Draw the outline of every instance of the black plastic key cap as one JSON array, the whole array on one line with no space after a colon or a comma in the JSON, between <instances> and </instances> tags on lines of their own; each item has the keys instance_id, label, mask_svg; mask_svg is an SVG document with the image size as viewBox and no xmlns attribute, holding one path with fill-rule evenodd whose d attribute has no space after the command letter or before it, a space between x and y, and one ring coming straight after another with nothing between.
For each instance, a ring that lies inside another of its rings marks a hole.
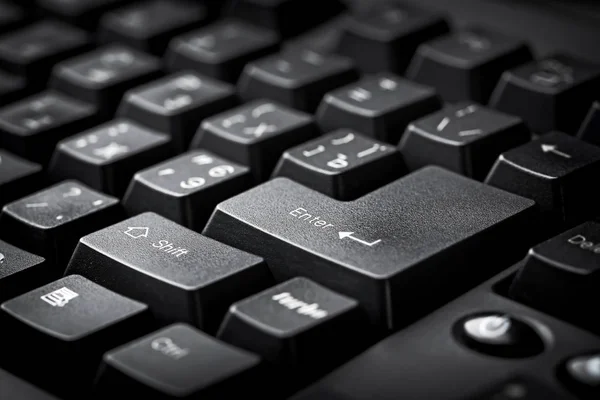
<instances>
[{"instance_id":1,"label":"black plastic key cap","mask_svg":"<svg viewBox=\"0 0 600 400\"><path fill-rule=\"evenodd\" d=\"M42 21L0 37L0 67L12 73L26 78L30 86L41 87L45 84L55 63L85 50L89 45L86 33L78 29L53 21Z\"/></svg>"},{"instance_id":2,"label":"black plastic key cap","mask_svg":"<svg viewBox=\"0 0 600 400\"><path fill-rule=\"evenodd\" d=\"M349 15L344 13L294 38L289 39L284 45L286 50L302 49L314 51L321 54L330 54L335 52L339 43L344 27L348 20Z\"/></svg>"},{"instance_id":3,"label":"black plastic key cap","mask_svg":"<svg viewBox=\"0 0 600 400\"><path fill-rule=\"evenodd\" d=\"M121 197L124 193L133 175L138 171L170 157L173 153L171 141L168 135L151 130L131 121L123 119L117 119L87 131L59 143L49 169L49 174L55 180L71 178L78 179L89 186L107 193Z\"/></svg>"},{"instance_id":4,"label":"black plastic key cap","mask_svg":"<svg viewBox=\"0 0 600 400\"><path fill-rule=\"evenodd\" d=\"M248 103L237 108L208 119L203 122L197 134L192 142L192 148L206 149L243 165L249 166L256 181L260 182L268 179L272 173L282 153L287 149L316 137L319 133L312 116L267 100L259 100Z\"/></svg>"},{"instance_id":5,"label":"black plastic key cap","mask_svg":"<svg viewBox=\"0 0 600 400\"><path fill-rule=\"evenodd\" d=\"M394 144L398 143L403 132L410 122L438 110L443 106L441 100L432 88L411 82L389 73L383 73L364 78L360 81L335 90L325 95L317 113L317 119L320 126L326 132L341 128L349 128L381 140Z\"/></svg>"},{"instance_id":6,"label":"black plastic key cap","mask_svg":"<svg viewBox=\"0 0 600 400\"><path fill-rule=\"evenodd\" d=\"M600 333L600 323L594 318L589 318L594 311L595 300L600 282L600 222L587 222L576 227L532 248L529 252L520 270L510 288L510 297L550 314Z\"/></svg>"},{"instance_id":7,"label":"black plastic key cap","mask_svg":"<svg viewBox=\"0 0 600 400\"><path fill-rule=\"evenodd\" d=\"M86 395L93 382L94 374L101 360L102 353L146 333L151 328L149 315L147 306L106 289L80 276L71 275L7 301L0 306L0 318L3 328L0 337L14 344L3 351L3 357L15 371L37 384L63 394L78 394L80 398L90 398ZM61 360L61 368L48 368L46 360ZM35 358L23 357L22 346L26 346Z\"/></svg>"},{"instance_id":8,"label":"black plastic key cap","mask_svg":"<svg viewBox=\"0 0 600 400\"><path fill-rule=\"evenodd\" d=\"M230 304L268 287L272 282L272 277L265 263L261 258L212 240L153 213L145 213L82 238L69 264L66 274L80 274L107 288L144 302L149 305L154 315L159 321L168 323L179 321L188 322L208 332L215 332Z\"/></svg>"},{"instance_id":9,"label":"black plastic key cap","mask_svg":"<svg viewBox=\"0 0 600 400\"><path fill-rule=\"evenodd\" d=\"M503 153L498 159L486 179L487 184L530 198L536 201L545 215L544 220L551 226L559 227L563 225L572 226L596 215L596 208L600 198L600 194L589 187L600 172L600 148L586 143L560 132L554 132L542 136L533 141Z\"/></svg>"},{"instance_id":10,"label":"black plastic key cap","mask_svg":"<svg viewBox=\"0 0 600 400\"><path fill-rule=\"evenodd\" d=\"M43 181L42 174L42 167L38 164L30 162L5 151L0 149L0 207L7 203L37 190Z\"/></svg>"},{"instance_id":11,"label":"black plastic key cap","mask_svg":"<svg viewBox=\"0 0 600 400\"><path fill-rule=\"evenodd\" d=\"M25 16L23 10L19 8L12 4L0 1L0 33L6 32L15 28L21 23L22 23Z\"/></svg>"},{"instance_id":12,"label":"black plastic key cap","mask_svg":"<svg viewBox=\"0 0 600 400\"><path fill-rule=\"evenodd\" d=\"M286 177L329 196L341 200L352 200L364 195L404 175L406 171L401 154L392 146L369 138L350 130L342 129L289 150L284 153L273 175L279 177Z\"/></svg>"},{"instance_id":13,"label":"black plastic key cap","mask_svg":"<svg viewBox=\"0 0 600 400\"><path fill-rule=\"evenodd\" d=\"M27 88L25 79L21 77L5 73L0 71L0 105L4 105L15 101L22 97L26 94L32 90Z\"/></svg>"},{"instance_id":14,"label":"black plastic key cap","mask_svg":"<svg viewBox=\"0 0 600 400\"><path fill-rule=\"evenodd\" d=\"M384 71L403 74L419 45L436 37L449 32L449 26L442 17L422 10L390 2L381 2L377 5L374 5L367 10L353 15L346 25L338 47L338 53L351 57L362 72L369 73Z\"/></svg>"},{"instance_id":15,"label":"black plastic key cap","mask_svg":"<svg viewBox=\"0 0 600 400\"><path fill-rule=\"evenodd\" d=\"M132 0L35 0L36 4L45 11L72 24L78 25L85 29L94 30L100 18L104 13L112 8L121 6Z\"/></svg>"},{"instance_id":16,"label":"black plastic key cap","mask_svg":"<svg viewBox=\"0 0 600 400\"><path fill-rule=\"evenodd\" d=\"M11 152L28 159L44 164L48 162L57 143L61 140L76 133L80 132L98 123L99 118L94 107L54 91L45 91L4 107L0 109L0 145Z\"/></svg>"},{"instance_id":17,"label":"black plastic key cap","mask_svg":"<svg viewBox=\"0 0 600 400\"><path fill-rule=\"evenodd\" d=\"M238 85L241 97L245 100L268 98L287 106L311 113L316 110L323 96L328 92L358 79L358 73L350 59L334 55L323 55L311 50L300 49L298 50L288 50L276 55L270 56L251 63L246 66Z\"/></svg>"},{"instance_id":18,"label":"black plastic key cap","mask_svg":"<svg viewBox=\"0 0 600 400\"><path fill-rule=\"evenodd\" d=\"M203 76L191 71L186 71L171 75L165 78L134 89L127 93L119 109L119 115L129 118L154 129L170 134L176 148L180 151L187 149L194 134L203 120L217 113L231 108L237 104L237 99L234 86Z\"/></svg>"},{"instance_id":19,"label":"black plastic key cap","mask_svg":"<svg viewBox=\"0 0 600 400\"><path fill-rule=\"evenodd\" d=\"M513 400L517 399L522 400L561 400L565 399L562 393L557 393L553 388L549 387L544 383L529 377L517 376L508 379L493 386L492 388L483 390L467 400Z\"/></svg>"},{"instance_id":20,"label":"black plastic key cap","mask_svg":"<svg viewBox=\"0 0 600 400\"><path fill-rule=\"evenodd\" d=\"M402 139L399 148L410 170L416 170L427 165L438 165L478 180L484 180L500 154L528 142L532 136L523 121L519 118L512 116L472 103L460 103L446 108L439 112L425 117L412 123L408 128Z\"/></svg>"},{"instance_id":21,"label":"black plastic key cap","mask_svg":"<svg viewBox=\"0 0 600 400\"><path fill-rule=\"evenodd\" d=\"M334 292L305 278L295 278L232 305L217 335L219 339L259 355L279 369L285 370L284 379L298 383L304 380L314 378L354 355L365 343L366 336L364 316L355 300Z\"/></svg>"},{"instance_id":22,"label":"black plastic key cap","mask_svg":"<svg viewBox=\"0 0 600 400\"><path fill-rule=\"evenodd\" d=\"M102 41L109 42L118 42L125 43L138 49L160 56L164 53L170 40L175 36L203 24L207 17L206 7L201 4L177 0L152 0L148 2L136 4L107 13L101 20L100 35Z\"/></svg>"},{"instance_id":23,"label":"black plastic key cap","mask_svg":"<svg viewBox=\"0 0 600 400\"><path fill-rule=\"evenodd\" d=\"M133 393L146 399L201 399L214 400L247 396L254 398L262 398L263 388L271 386L265 382L259 358L255 355L223 343L185 324L175 324L106 353L96 383L97 393L105 398L118 397L125 393Z\"/></svg>"},{"instance_id":24,"label":"black plastic key cap","mask_svg":"<svg viewBox=\"0 0 600 400\"><path fill-rule=\"evenodd\" d=\"M92 190L76 181L66 181L9 204L5 206L0 215L0 224L3 228L0 233L5 240L35 254L46 257L58 271L63 271L80 237L115 222L121 218L119 200Z\"/></svg>"},{"instance_id":25,"label":"black plastic key cap","mask_svg":"<svg viewBox=\"0 0 600 400\"><path fill-rule=\"evenodd\" d=\"M457 291L466 284L505 267L509 259L519 259L525 250L522 245L531 242L536 213L533 201L501 191L436 167L428 167L398 180L355 201L345 202L334 200L287 179L277 178L220 204L215 211L204 232L209 237L264 257L278 282L297 276L304 276L341 293L357 299L368 312L372 321L391 329L396 329L448 298L450 292ZM491 260L488 255L504 240L513 244Z\"/></svg>"},{"instance_id":26,"label":"black plastic key cap","mask_svg":"<svg viewBox=\"0 0 600 400\"><path fill-rule=\"evenodd\" d=\"M533 57L526 44L518 40L480 28L475 28L458 32L423 44L419 48L407 72L407 76L412 80L435 87L444 100L450 102L470 100L484 104L488 101L503 72L531 61Z\"/></svg>"},{"instance_id":27,"label":"black plastic key cap","mask_svg":"<svg viewBox=\"0 0 600 400\"><path fill-rule=\"evenodd\" d=\"M283 37L288 37L297 35L321 23L334 16L343 10L342 3L338 0L324 0L318 4L318 8L308 7L305 0L271 0L267 1L257 0L240 0L235 3L231 10L232 14L251 23L273 30Z\"/></svg>"},{"instance_id":28,"label":"black plastic key cap","mask_svg":"<svg viewBox=\"0 0 600 400\"><path fill-rule=\"evenodd\" d=\"M31 384L1 369L0 370L0 398L5 399L39 400L60 400L55 397L43 391Z\"/></svg>"},{"instance_id":29,"label":"black plastic key cap","mask_svg":"<svg viewBox=\"0 0 600 400\"><path fill-rule=\"evenodd\" d=\"M95 105L103 115L109 118L116 110L125 92L130 89L154 79L161 75L160 63L158 59L125 46L114 44L74 58L61 63L55 67L51 81L51 86L56 89L68 94L73 97Z\"/></svg>"},{"instance_id":30,"label":"black plastic key cap","mask_svg":"<svg viewBox=\"0 0 600 400\"><path fill-rule=\"evenodd\" d=\"M595 145L600 146L600 101L596 101L592 106L578 133L577 137L582 140Z\"/></svg>"},{"instance_id":31,"label":"black plastic key cap","mask_svg":"<svg viewBox=\"0 0 600 400\"><path fill-rule=\"evenodd\" d=\"M249 62L277 51L279 47L279 38L272 32L236 19L227 19L175 38L170 44L167 53L167 66L171 71L188 70L195 70L204 75L232 83L236 82L245 65Z\"/></svg>"},{"instance_id":32,"label":"black plastic key cap","mask_svg":"<svg viewBox=\"0 0 600 400\"><path fill-rule=\"evenodd\" d=\"M45 259L20 249L0 240L0 303L11 298L33 289L53 279ZM54 274L55 278L59 277Z\"/></svg>"},{"instance_id":33,"label":"black plastic key cap","mask_svg":"<svg viewBox=\"0 0 600 400\"><path fill-rule=\"evenodd\" d=\"M198 232L202 230L217 204L250 188L253 180L248 168L221 158L203 150L196 150L184 154L172 159L139 172L135 175L123 200L126 211L131 215L151 211Z\"/></svg>"},{"instance_id":34,"label":"black plastic key cap","mask_svg":"<svg viewBox=\"0 0 600 400\"><path fill-rule=\"evenodd\" d=\"M557 55L530 63L504 73L490 100L490 106L511 114L519 116L525 120L533 131L539 133L544 133L554 130L564 131L569 134L575 134L579 128L584 118L600 89L600 66L565 55Z\"/></svg>"}]
</instances>

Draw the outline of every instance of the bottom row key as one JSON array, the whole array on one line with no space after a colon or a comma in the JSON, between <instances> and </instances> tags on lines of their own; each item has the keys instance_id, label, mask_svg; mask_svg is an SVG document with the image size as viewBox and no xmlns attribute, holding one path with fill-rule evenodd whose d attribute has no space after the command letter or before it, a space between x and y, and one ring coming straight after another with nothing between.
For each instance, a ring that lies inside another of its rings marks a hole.
<instances>
[{"instance_id":1,"label":"bottom row key","mask_svg":"<svg viewBox=\"0 0 600 400\"><path fill-rule=\"evenodd\" d=\"M105 354L95 385L98 395L102 398L121 398L124 393L136 393L136 398L153 399L224 399L228 396L242 396L250 398L265 398L264 388L268 386L262 378L263 369L258 356L225 344L185 324L176 324L132 342Z\"/></svg>"},{"instance_id":2,"label":"bottom row key","mask_svg":"<svg viewBox=\"0 0 600 400\"><path fill-rule=\"evenodd\" d=\"M5 343L11 343L3 350L2 361L10 365L11 369L38 385L63 395L83 395L91 386L95 372L101 360L102 354L108 350L144 334L152 328L147 306L106 289L80 276L71 275L10 300L0 305L0 339ZM36 355L34 358L24 355Z\"/></svg>"}]
</instances>

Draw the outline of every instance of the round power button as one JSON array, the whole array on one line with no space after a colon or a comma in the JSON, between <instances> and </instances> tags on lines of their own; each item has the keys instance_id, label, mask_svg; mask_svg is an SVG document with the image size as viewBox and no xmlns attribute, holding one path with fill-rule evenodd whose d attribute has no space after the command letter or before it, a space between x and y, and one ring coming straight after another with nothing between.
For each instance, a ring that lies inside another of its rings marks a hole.
<instances>
[{"instance_id":1,"label":"round power button","mask_svg":"<svg viewBox=\"0 0 600 400\"><path fill-rule=\"evenodd\" d=\"M544 344L539 334L534 328L524 321L508 314L490 312L470 316L459 321L455 327L455 331L460 341L468 347L479 352L499 357L528 357L541 353L544 348Z\"/></svg>"}]
</instances>

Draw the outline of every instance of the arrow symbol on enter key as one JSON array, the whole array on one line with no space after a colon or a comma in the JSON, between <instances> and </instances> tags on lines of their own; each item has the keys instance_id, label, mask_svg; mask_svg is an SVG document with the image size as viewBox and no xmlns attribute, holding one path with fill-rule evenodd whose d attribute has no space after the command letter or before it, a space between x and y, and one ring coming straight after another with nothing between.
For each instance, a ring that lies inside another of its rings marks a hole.
<instances>
[{"instance_id":1,"label":"arrow symbol on enter key","mask_svg":"<svg viewBox=\"0 0 600 400\"><path fill-rule=\"evenodd\" d=\"M553 153L559 156L569 159L571 158L571 155L565 153L558 150L556 145L541 144L541 148L544 153Z\"/></svg>"},{"instance_id":2,"label":"arrow symbol on enter key","mask_svg":"<svg viewBox=\"0 0 600 400\"><path fill-rule=\"evenodd\" d=\"M355 232L339 232L339 238L342 240L346 238L348 238L364 245L371 247L381 242L382 240L380 239L370 243L353 236Z\"/></svg>"}]
</instances>

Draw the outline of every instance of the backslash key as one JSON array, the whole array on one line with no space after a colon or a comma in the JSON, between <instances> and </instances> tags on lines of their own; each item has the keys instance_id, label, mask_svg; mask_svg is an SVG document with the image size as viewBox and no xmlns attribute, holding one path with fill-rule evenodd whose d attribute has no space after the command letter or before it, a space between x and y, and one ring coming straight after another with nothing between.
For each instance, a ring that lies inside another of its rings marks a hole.
<instances>
[{"instance_id":1,"label":"backslash key","mask_svg":"<svg viewBox=\"0 0 600 400\"><path fill-rule=\"evenodd\" d=\"M354 201L344 202L332 199L285 178L277 178L222 203L216 209L204 232L206 236L264 258L278 282L297 276L303 276L358 300L376 324L391 329L397 329L447 300L458 291L519 259L525 250L522 245L536 240L532 230L536 209L533 201L492 188L437 167L427 167ZM506 239L515 244L498 252L498 244Z\"/></svg>"}]
</instances>

